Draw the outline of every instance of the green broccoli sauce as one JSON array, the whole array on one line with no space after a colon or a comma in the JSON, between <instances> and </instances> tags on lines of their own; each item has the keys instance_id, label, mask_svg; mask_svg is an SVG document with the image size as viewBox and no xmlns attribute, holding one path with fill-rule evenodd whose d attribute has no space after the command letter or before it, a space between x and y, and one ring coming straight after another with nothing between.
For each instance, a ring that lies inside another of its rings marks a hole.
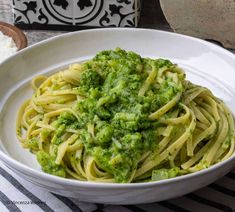
<instances>
[{"instance_id":1,"label":"green broccoli sauce","mask_svg":"<svg viewBox=\"0 0 235 212\"><path fill-rule=\"evenodd\" d=\"M66 177L66 173L64 167L61 165L57 165L55 162L55 157L52 156L48 154L43 151L38 151L37 154L37 159L42 168L43 171L50 174L62 177Z\"/></svg>"},{"instance_id":2,"label":"green broccoli sauce","mask_svg":"<svg viewBox=\"0 0 235 212\"><path fill-rule=\"evenodd\" d=\"M83 70L80 82L76 88L85 99L77 102L76 109L79 115L80 119L78 120L71 114L67 112L61 114L55 124L57 128L56 135L59 138L62 132L67 128L80 129L80 138L85 146L86 152L94 157L99 167L114 176L116 182L123 183L127 182L131 176L133 169L137 168L138 162L143 154L148 151L154 151L157 147L159 140L155 134L156 126L162 126L156 121L152 121L148 119L149 114L155 111L172 99L183 88L167 78L160 87L155 81L146 92L144 96L139 96L138 93L153 67L158 70L163 67L173 68L175 67L170 61L161 59L152 60L152 59L141 58L138 54L131 52L127 52L118 48L114 51L104 51L98 54L91 60L83 64ZM55 165L48 155L44 155L48 158L48 164L43 161L42 153L38 153L38 159L43 168L46 172L61 176L65 174L61 166ZM94 124L94 136L89 133L87 127L88 124ZM55 140L55 144L60 143L60 140Z\"/></svg>"}]
</instances>

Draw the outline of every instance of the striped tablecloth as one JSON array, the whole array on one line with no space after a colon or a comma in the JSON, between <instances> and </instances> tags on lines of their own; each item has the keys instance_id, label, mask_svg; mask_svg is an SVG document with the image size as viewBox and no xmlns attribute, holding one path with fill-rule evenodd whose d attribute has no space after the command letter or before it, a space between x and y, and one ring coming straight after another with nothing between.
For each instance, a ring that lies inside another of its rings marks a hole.
<instances>
[{"instance_id":1,"label":"striped tablecloth","mask_svg":"<svg viewBox=\"0 0 235 212\"><path fill-rule=\"evenodd\" d=\"M98 204L88 203L82 202L77 199L69 198L48 192L26 181L15 174L0 162L0 211L3 212L7 211L18 212L22 211L38 212L43 211L50 212L54 211L58 212L62 211L65 212L78 211L90 212L94 211L115 212L128 212L132 211L141 212L164 212L177 211L214 212L225 211L229 212L235 211L235 170L234 170L216 182L208 186L193 193L175 199L149 204L138 205L118 206Z\"/></svg>"}]
</instances>

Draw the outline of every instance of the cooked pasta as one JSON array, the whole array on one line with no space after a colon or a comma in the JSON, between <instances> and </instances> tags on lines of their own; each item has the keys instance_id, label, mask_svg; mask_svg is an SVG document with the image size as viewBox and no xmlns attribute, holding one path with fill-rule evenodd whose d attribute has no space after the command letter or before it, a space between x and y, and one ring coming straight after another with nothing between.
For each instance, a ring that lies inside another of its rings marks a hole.
<instances>
[{"instance_id":1,"label":"cooked pasta","mask_svg":"<svg viewBox=\"0 0 235 212\"><path fill-rule=\"evenodd\" d=\"M155 181L175 177L204 169L228 158L234 153L235 147L234 119L230 111L222 101L214 96L207 88L199 86L185 80L185 74L179 67L168 60L143 58L133 52L127 52L118 48L113 51L103 51L99 53L92 59L81 64L70 65L68 69L49 76L37 76L32 81L32 86L34 93L31 98L24 103L19 110L16 124L17 136L23 147L29 149L36 154L43 171L57 176L74 178L82 181L113 182L122 183Z\"/></svg>"}]
</instances>

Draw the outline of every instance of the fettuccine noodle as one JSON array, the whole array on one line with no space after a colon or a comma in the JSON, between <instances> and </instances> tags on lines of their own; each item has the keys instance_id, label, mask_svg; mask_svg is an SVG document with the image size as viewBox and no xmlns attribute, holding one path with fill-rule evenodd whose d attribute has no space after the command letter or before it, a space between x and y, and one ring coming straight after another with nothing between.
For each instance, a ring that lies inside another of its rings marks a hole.
<instances>
[{"instance_id":1,"label":"fettuccine noodle","mask_svg":"<svg viewBox=\"0 0 235 212\"><path fill-rule=\"evenodd\" d=\"M195 172L227 159L234 153L235 145L234 119L230 111L223 101L215 97L207 88L199 86L185 80L185 73L177 66L163 59L158 60L144 59L137 55L118 49L114 51L105 51L99 54L93 60L80 64L71 65L68 69L52 75L48 77L44 76L37 76L32 80L33 96L23 104L19 110L17 120L17 136L23 147L28 148L37 155L38 160L44 171L58 176L69 177L84 181L109 182L141 182L164 179ZM129 65L132 61L134 66ZM137 80L132 82L132 78ZM100 77L99 81L95 81Z\"/></svg>"}]
</instances>

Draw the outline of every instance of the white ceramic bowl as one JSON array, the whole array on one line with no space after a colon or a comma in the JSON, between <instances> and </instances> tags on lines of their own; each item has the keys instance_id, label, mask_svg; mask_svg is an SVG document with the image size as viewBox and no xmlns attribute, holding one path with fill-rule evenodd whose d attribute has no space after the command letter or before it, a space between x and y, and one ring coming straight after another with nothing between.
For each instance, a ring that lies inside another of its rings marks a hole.
<instances>
[{"instance_id":1,"label":"white ceramic bowl","mask_svg":"<svg viewBox=\"0 0 235 212\"><path fill-rule=\"evenodd\" d=\"M0 65L0 140L0 158L6 165L20 176L31 182L52 192L65 196L78 198L83 201L112 204L129 204L146 203L163 200L179 196L193 191L209 184L229 172L235 166L235 155L223 162L215 165L205 170L195 173L171 179L164 180L156 182L129 184L110 184L86 182L81 182L76 180L59 178L42 172L33 154L21 147L15 136L15 125L16 113L19 106L32 92L29 85L29 81L36 75L56 71L74 62L83 61L94 56L98 51L119 47L137 52L143 56L152 58L161 57L170 59L184 68L189 79L194 82L208 87L213 91L215 95L223 99L235 115L235 105L233 100L235 88L235 56L231 53L213 44L197 39L181 35L153 30L135 29L99 29L71 33L56 37L27 48L8 59Z\"/></svg>"}]
</instances>

